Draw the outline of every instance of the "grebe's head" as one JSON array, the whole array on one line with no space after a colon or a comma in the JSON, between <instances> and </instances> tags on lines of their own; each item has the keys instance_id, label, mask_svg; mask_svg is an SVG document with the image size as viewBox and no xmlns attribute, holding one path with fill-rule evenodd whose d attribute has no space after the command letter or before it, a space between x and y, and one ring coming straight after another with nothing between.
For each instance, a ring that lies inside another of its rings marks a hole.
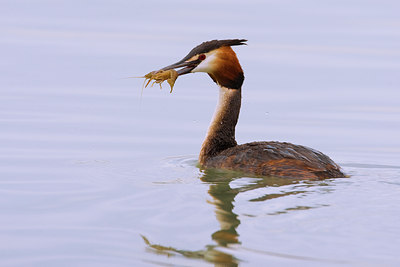
<instances>
[{"instance_id":1,"label":"grebe's head","mask_svg":"<svg viewBox=\"0 0 400 267\"><path fill-rule=\"evenodd\" d=\"M231 39L227 40L215 40L204 42L191 50L183 59L176 63L166 67L160 70L166 70L180 68L177 75L183 75L188 73L201 72L208 73L211 78L219 85L225 87L233 89L240 89L244 79L243 71L240 65L236 55L230 46L244 45L247 40L241 39Z\"/></svg>"}]
</instances>

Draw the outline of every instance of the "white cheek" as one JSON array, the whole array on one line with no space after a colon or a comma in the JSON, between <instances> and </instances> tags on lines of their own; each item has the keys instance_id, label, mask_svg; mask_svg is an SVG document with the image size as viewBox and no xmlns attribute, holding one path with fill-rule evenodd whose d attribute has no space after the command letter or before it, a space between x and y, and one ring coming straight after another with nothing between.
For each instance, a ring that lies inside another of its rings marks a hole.
<instances>
[{"instance_id":1,"label":"white cheek","mask_svg":"<svg viewBox=\"0 0 400 267\"><path fill-rule=\"evenodd\" d=\"M197 67L192 70L192 72L205 72L207 73L212 72L213 66L213 62L216 56L213 54L212 54L208 56L207 55L206 59L201 62Z\"/></svg>"}]
</instances>

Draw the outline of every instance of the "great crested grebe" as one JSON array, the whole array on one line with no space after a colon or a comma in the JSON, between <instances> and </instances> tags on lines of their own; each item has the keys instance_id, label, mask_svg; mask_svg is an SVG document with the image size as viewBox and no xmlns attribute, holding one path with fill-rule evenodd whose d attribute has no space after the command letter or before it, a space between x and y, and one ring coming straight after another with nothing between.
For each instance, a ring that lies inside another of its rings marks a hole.
<instances>
[{"instance_id":1,"label":"great crested grebe","mask_svg":"<svg viewBox=\"0 0 400 267\"><path fill-rule=\"evenodd\" d=\"M161 69L161 71L176 69L179 76L190 73L201 72L206 72L220 88L218 105L199 154L199 162L202 167L209 168L217 168L240 171L261 176L267 176L290 177L304 179L315 179L341 177L345 177L337 164L332 161L329 157L318 151L302 146L284 142L254 142L238 145L235 139L235 128L238 120L241 104L241 89L244 78L243 71L236 55L230 46L244 45L247 40L241 39L231 39L227 40L215 40L204 42L193 49L183 59L176 63Z\"/></svg>"}]
</instances>

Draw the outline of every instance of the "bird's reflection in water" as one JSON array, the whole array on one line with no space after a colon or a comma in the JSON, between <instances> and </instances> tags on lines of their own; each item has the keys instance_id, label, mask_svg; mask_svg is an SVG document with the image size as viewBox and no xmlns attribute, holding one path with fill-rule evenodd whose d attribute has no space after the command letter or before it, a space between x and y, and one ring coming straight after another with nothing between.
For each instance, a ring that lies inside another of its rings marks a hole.
<instances>
[{"instance_id":1,"label":"bird's reflection in water","mask_svg":"<svg viewBox=\"0 0 400 267\"><path fill-rule=\"evenodd\" d=\"M210 184L208 193L209 193L213 200L209 202L214 205L216 217L220 225L220 229L212 234L212 238L219 246L226 247L231 244L240 244L239 235L236 230L240 223L238 215L233 212L234 206L234 199L238 193L270 186L280 186L293 184L298 182L299 180L294 179L270 177L266 178L253 179L251 183L247 183L233 188L231 186L231 182L239 178L245 177L243 174L236 172L214 169L206 169L201 179L202 181ZM262 201L267 199L280 197L288 194L292 194L301 191L297 191L279 194L270 194L265 196L260 199L253 199L250 201Z\"/></svg>"},{"instance_id":2,"label":"bird's reflection in water","mask_svg":"<svg viewBox=\"0 0 400 267\"><path fill-rule=\"evenodd\" d=\"M218 245L206 245L204 249L196 251L184 250L162 245L151 243L146 237L142 236L150 251L159 254L170 256L178 254L188 258L198 259L202 259L215 264L215 266L238 266L239 260L232 255L217 249L222 248L228 248L233 244L240 244L239 235L236 228L241 224L237 214L233 213L234 205L234 199L239 193L270 186L277 187L296 184L305 180L300 180L285 178L277 178L273 177L252 179L252 182L233 187L231 186L231 182L239 178L247 177L242 174L237 172L209 169L203 171L200 179L204 182L210 185L208 192L212 199L209 203L215 206L215 211L216 217L220 225L219 229L211 235L212 240ZM289 195L297 194L306 192L300 188L316 185L304 183L298 190L272 194L268 194L249 201L264 201Z\"/></svg>"}]
</instances>

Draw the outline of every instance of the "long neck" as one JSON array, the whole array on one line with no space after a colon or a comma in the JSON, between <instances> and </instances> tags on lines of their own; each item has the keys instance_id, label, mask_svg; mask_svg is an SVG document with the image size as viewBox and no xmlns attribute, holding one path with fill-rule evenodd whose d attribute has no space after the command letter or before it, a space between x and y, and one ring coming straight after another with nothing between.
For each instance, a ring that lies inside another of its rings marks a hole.
<instances>
[{"instance_id":1,"label":"long neck","mask_svg":"<svg viewBox=\"0 0 400 267\"><path fill-rule=\"evenodd\" d=\"M199 161L201 165L204 165L209 158L228 148L233 147L237 145L235 138L235 129L239 115L241 103L241 89L231 89L221 86L220 88L218 104L211 123L208 130L206 137L202 145L199 157Z\"/></svg>"}]
</instances>

